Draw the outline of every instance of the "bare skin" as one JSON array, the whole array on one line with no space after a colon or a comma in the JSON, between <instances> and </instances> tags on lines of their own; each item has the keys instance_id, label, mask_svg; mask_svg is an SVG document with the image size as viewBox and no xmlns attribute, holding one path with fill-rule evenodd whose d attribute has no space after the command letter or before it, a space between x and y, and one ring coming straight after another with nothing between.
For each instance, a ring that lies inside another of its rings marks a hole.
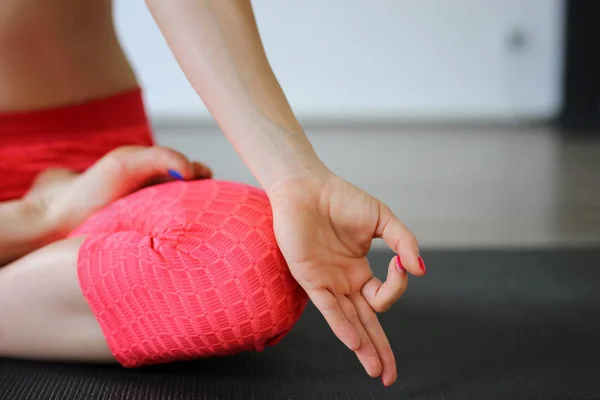
<instances>
[{"instance_id":1,"label":"bare skin","mask_svg":"<svg viewBox=\"0 0 600 400\"><path fill-rule=\"evenodd\" d=\"M55 242L31 253L0 270L0 316L3 320L0 324L0 355L24 358L55 360L101 361L114 361L102 332L83 296L78 283L76 266L78 250L85 238L77 237Z\"/></svg>"},{"instance_id":2,"label":"bare skin","mask_svg":"<svg viewBox=\"0 0 600 400\"><path fill-rule=\"evenodd\" d=\"M0 8L0 112L52 108L111 95L138 86L136 78L121 48L113 26L112 0L96 0L90 1L68 0L47 1L43 0L1 0Z\"/></svg>"},{"instance_id":3,"label":"bare skin","mask_svg":"<svg viewBox=\"0 0 600 400\"><path fill-rule=\"evenodd\" d=\"M190 83L202 99L228 139L268 195L273 208L275 236L292 274L307 293L335 334L359 359L370 377L380 376L385 386L395 382L397 375L394 355L376 313L386 311L406 290L406 274L390 261L387 280L383 282L374 277L366 257L373 238L382 238L401 259L403 267L413 276L426 274L416 238L387 205L336 175L320 160L295 117L265 55L249 0L146 0L146 4ZM110 0L81 1L77 0L1 0L0 8L0 112L52 108L106 96L137 86L136 78L119 44L113 27ZM61 242L16 261L0 271L0 296L6 281L26 280L25 269L32 275L38 267L29 264L42 263L41 251L60 263L71 258L77 242ZM0 355L8 351L1 341L20 338L8 331L18 327L2 325L14 312L0 307ZM34 252L43 241L34 241L4 247ZM38 301L49 301L55 295L60 303L62 294L39 291ZM19 329L35 328L26 320ZM22 290L36 290L21 282ZM60 271L71 271L67 267L54 265ZM65 287L66 293L74 293L72 287ZM16 254L9 254L6 259L15 259ZM16 297L24 295L9 291Z\"/></svg>"}]
</instances>

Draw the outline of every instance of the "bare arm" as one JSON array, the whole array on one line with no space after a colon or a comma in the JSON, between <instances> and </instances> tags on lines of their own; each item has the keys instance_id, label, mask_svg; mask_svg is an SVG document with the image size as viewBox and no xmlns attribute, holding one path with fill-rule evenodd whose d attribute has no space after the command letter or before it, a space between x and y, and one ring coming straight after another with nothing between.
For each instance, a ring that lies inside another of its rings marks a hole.
<instances>
[{"instance_id":1,"label":"bare arm","mask_svg":"<svg viewBox=\"0 0 600 400\"><path fill-rule=\"evenodd\" d=\"M169 169L176 171L187 179L203 179L211 176L211 171L202 164L190 161L182 154L168 148L159 147L123 146L108 153L84 173L79 174L63 169L50 169L39 175L24 199L0 203L0 267L18 259L48 244L66 237L75 228L95 212L110 203L146 185L154 180L163 181Z\"/></svg>"},{"instance_id":2,"label":"bare arm","mask_svg":"<svg viewBox=\"0 0 600 400\"><path fill-rule=\"evenodd\" d=\"M273 207L274 229L278 244L294 276L329 323L337 337L355 352L369 374L374 377L381 375L384 384L389 385L395 381L397 374L392 350L373 310L385 310L400 297L406 288L404 270L420 277L426 272L418 253L418 245L413 235L384 204L372 196L331 173L319 159L295 117L270 67L263 48L249 0L145 0L186 76L234 147L269 196ZM366 255L374 237L382 238L401 259L402 271L391 261L386 286L373 276ZM357 300L348 304L350 298Z\"/></svg>"},{"instance_id":3,"label":"bare arm","mask_svg":"<svg viewBox=\"0 0 600 400\"><path fill-rule=\"evenodd\" d=\"M325 170L294 115L286 98L271 69L264 51L249 0L146 0L150 10L188 79L241 157L262 186L268 192L290 177Z\"/></svg>"}]
</instances>

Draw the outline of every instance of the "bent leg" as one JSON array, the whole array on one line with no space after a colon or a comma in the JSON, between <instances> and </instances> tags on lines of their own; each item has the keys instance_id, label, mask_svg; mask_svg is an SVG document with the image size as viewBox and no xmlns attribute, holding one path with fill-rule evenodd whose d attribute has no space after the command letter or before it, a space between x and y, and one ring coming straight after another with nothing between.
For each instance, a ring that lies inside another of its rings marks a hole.
<instances>
[{"instance_id":1,"label":"bent leg","mask_svg":"<svg viewBox=\"0 0 600 400\"><path fill-rule=\"evenodd\" d=\"M78 270L83 293L100 324L113 354L121 364L128 367L213 356L227 355L250 350L262 351L267 346L275 344L292 329L307 304L307 296L293 278L274 238L270 205L264 192L242 184L206 180L187 182L176 182L145 189L120 200L96 215L73 234L91 234L80 251ZM114 229L128 229L132 234L103 233Z\"/></svg>"},{"instance_id":2,"label":"bent leg","mask_svg":"<svg viewBox=\"0 0 600 400\"><path fill-rule=\"evenodd\" d=\"M307 296L292 277L274 238L270 205L264 192L244 185L217 181L172 182L142 190L114 203L94 216L70 238L43 248L0 270L0 355L33 358L92 361L117 361L127 367L230 354L252 350L258 351L281 340L292 328L307 304Z\"/></svg>"},{"instance_id":3,"label":"bent leg","mask_svg":"<svg viewBox=\"0 0 600 400\"><path fill-rule=\"evenodd\" d=\"M115 361L108 347L103 334L81 291L77 276L77 256L84 237L79 237L59 241L38 250L0 269L0 356L42 359L90 361Z\"/></svg>"}]
</instances>

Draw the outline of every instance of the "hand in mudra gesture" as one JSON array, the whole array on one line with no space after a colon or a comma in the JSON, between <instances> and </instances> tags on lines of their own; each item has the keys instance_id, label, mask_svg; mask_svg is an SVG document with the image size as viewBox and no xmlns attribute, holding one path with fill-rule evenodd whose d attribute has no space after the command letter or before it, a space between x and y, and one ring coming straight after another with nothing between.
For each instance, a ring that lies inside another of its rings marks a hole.
<instances>
[{"instance_id":1,"label":"hand in mudra gesture","mask_svg":"<svg viewBox=\"0 0 600 400\"><path fill-rule=\"evenodd\" d=\"M398 220L387 206L367 193L331 173L324 176L298 179L277 188L270 196L274 215L274 228L277 241L293 275L325 318L336 336L349 348L354 351L370 376L381 376L385 385L391 385L396 379L396 363L390 344L375 313L385 311L402 296L407 286L407 271L418 276L425 274L425 266L419 255L418 243L412 233ZM397 255L389 263L387 279L384 283L374 277L366 257L373 238L382 238Z\"/></svg>"}]
</instances>

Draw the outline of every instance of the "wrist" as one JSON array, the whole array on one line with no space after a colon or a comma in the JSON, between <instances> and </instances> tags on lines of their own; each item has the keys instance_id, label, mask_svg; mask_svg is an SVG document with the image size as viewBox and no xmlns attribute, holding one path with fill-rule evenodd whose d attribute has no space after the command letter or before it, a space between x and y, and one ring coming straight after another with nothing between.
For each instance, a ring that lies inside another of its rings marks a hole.
<instances>
[{"instance_id":1,"label":"wrist","mask_svg":"<svg viewBox=\"0 0 600 400\"><path fill-rule=\"evenodd\" d=\"M322 192L327 186L327 185L335 175L322 162L321 165L315 165L302 171L283 176L269 187L265 189L270 201L273 206L280 205L284 205L290 202L307 201L313 202L315 197L320 197Z\"/></svg>"},{"instance_id":2,"label":"wrist","mask_svg":"<svg viewBox=\"0 0 600 400\"><path fill-rule=\"evenodd\" d=\"M0 204L0 265L4 265L25 255L55 240L56 231L47 219L43 210L39 205L27 198L22 199L8 202Z\"/></svg>"},{"instance_id":3,"label":"wrist","mask_svg":"<svg viewBox=\"0 0 600 400\"><path fill-rule=\"evenodd\" d=\"M63 231L57 220L53 218L46 204L35 196L27 196L19 201L21 219L30 227L28 237L31 243L37 247L41 247L57 240L62 239L65 235L61 233Z\"/></svg>"},{"instance_id":4,"label":"wrist","mask_svg":"<svg viewBox=\"0 0 600 400\"><path fill-rule=\"evenodd\" d=\"M317 180L331 174L330 170L318 156L315 150L300 126L294 128L293 123L284 124L277 124L266 118L255 118L261 123L249 124L245 130L245 136L238 141L233 141L234 146L244 161L267 194L275 192L281 188L302 180Z\"/></svg>"},{"instance_id":5,"label":"wrist","mask_svg":"<svg viewBox=\"0 0 600 400\"><path fill-rule=\"evenodd\" d=\"M264 178L259 177L258 179L266 193L270 197L275 195L290 188L298 188L322 184L332 173L329 169L316 155L312 157L304 155L293 157L282 157L281 162L273 161L269 167L269 171Z\"/></svg>"}]
</instances>

